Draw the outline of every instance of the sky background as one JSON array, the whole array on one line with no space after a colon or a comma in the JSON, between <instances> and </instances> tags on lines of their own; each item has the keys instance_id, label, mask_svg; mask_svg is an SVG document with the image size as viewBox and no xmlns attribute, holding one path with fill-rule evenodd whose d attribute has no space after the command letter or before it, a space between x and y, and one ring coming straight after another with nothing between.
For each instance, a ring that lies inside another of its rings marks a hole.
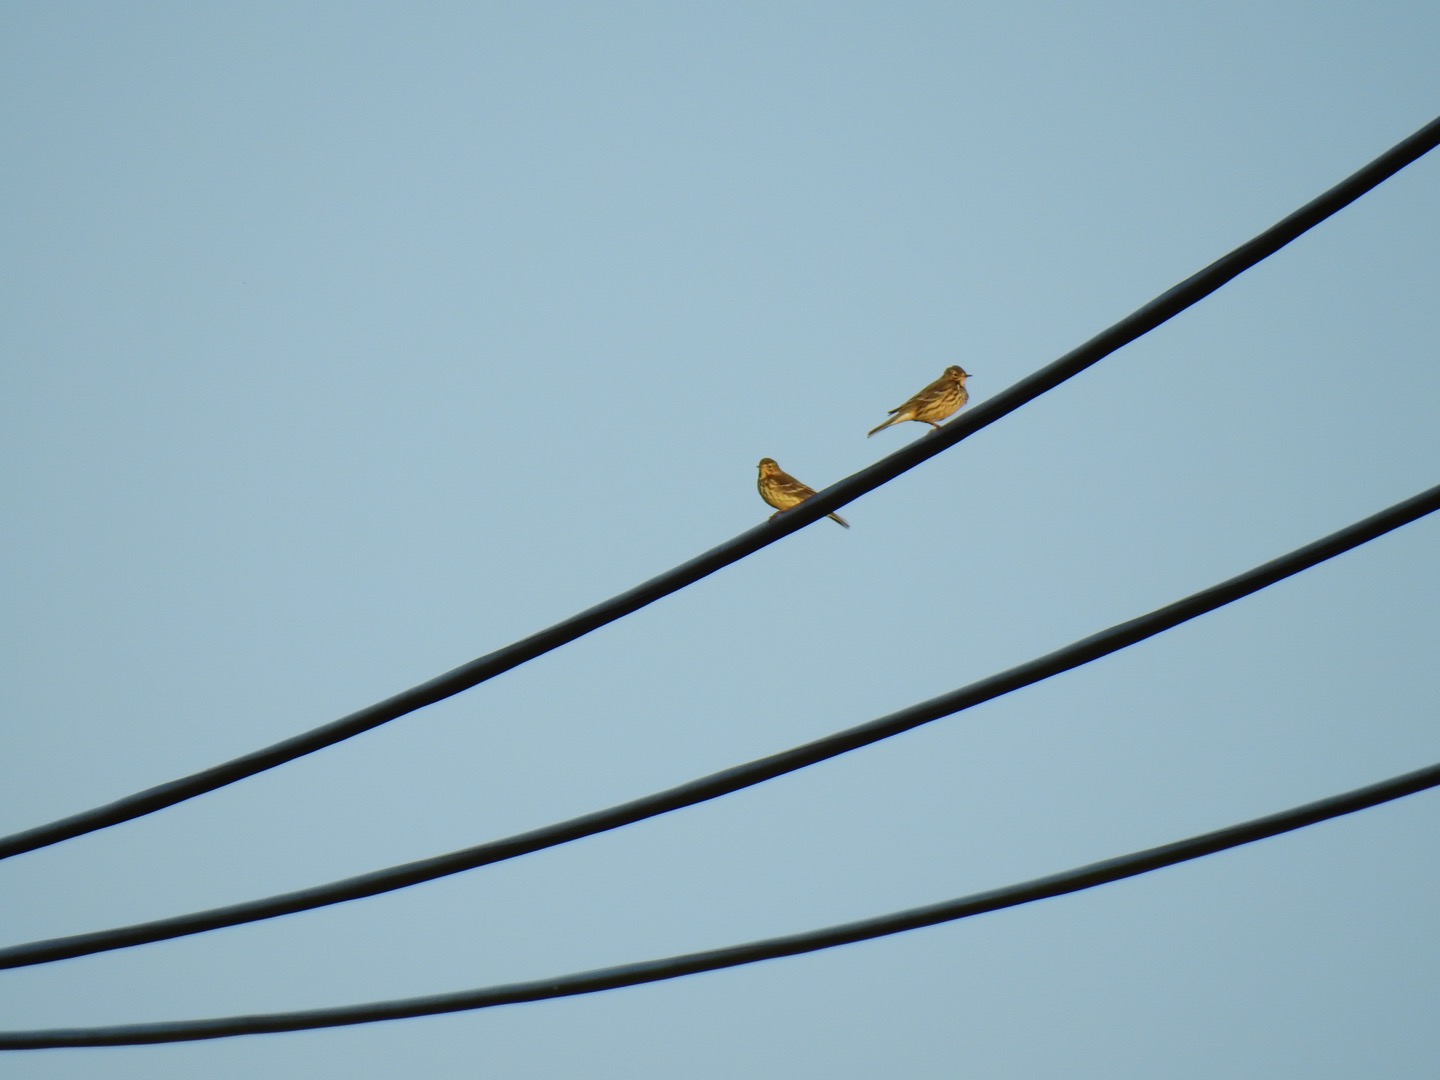
<instances>
[{"instance_id":1,"label":"sky background","mask_svg":"<svg viewBox=\"0 0 1440 1080\"><path fill-rule=\"evenodd\" d=\"M973 402L994 395L1301 205L1440 113L1440 6L1418 3L38 4L0 6L0 500L1 504L0 833L30 827L251 751L378 700L606 598L762 521L754 464L763 455L820 488L924 433L918 424L864 434L950 362L969 369ZM1440 156L1431 155L1173 322L843 511L853 529L818 523L684 591L481 687L318 754L162 813L0 864L0 944L92 930L301 888L559 821L794 745L981 678L1243 571L1439 482ZM488 986L790 933L989 889L1269 813L1440 761L1440 521L1428 519L1120 655L800 774L622 831L386 896L238 929L0 975L0 1028L77 1026L309 1008ZM1325 825L1072 897L795 959L583 998L349 1029L176 1046L15 1054L0 1065L7 1080L185 1077L1428 1077L1440 1052L1440 796L1424 794Z\"/></svg>"}]
</instances>

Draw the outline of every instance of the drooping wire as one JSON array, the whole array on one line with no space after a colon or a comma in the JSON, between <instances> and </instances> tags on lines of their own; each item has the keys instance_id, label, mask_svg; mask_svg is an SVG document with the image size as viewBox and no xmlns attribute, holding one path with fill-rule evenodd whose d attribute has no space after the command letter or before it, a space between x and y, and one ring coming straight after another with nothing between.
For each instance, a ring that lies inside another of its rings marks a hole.
<instances>
[{"instance_id":1,"label":"drooping wire","mask_svg":"<svg viewBox=\"0 0 1440 1080\"><path fill-rule=\"evenodd\" d=\"M974 683L847 730L620 805L521 834L445 854L290 893L119 928L21 944L0 949L0 969L30 966L187 936L380 894L566 843L728 794L899 734L1106 656L1262 589L1440 509L1439 485L1294 551L1171 604Z\"/></svg>"},{"instance_id":2,"label":"drooping wire","mask_svg":"<svg viewBox=\"0 0 1440 1080\"><path fill-rule=\"evenodd\" d=\"M1437 118L1325 193L1064 356L968 411L931 436L919 439L810 498L797 507L635 587L563 621L383 701L306 732L226 762L79 813L0 838L0 860L147 815L307 755L470 688L627 615L769 545L925 461L1079 373L1204 298L1440 144L1440 122Z\"/></svg>"},{"instance_id":3,"label":"drooping wire","mask_svg":"<svg viewBox=\"0 0 1440 1080\"><path fill-rule=\"evenodd\" d=\"M332 1008L197 1020L80 1028L0 1032L0 1051L169 1043L346 1026L568 997L627 987L811 952L927 927L1089 889L1271 837L1440 786L1440 763L1379 783L1176 842L994 890L826 928L661 959L524 982L458 992Z\"/></svg>"}]
</instances>

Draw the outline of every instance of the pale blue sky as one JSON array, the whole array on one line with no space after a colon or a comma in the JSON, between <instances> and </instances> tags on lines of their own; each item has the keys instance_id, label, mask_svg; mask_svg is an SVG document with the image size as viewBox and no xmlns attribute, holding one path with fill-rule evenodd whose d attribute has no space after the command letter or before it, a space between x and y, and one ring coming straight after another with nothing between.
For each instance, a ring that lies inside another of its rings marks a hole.
<instances>
[{"instance_id":1,"label":"pale blue sky","mask_svg":"<svg viewBox=\"0 0 1440 1080\"><path fill-rule=\"evenodd\" d=\"M892 406L958 361L977 401L1000 391L1306 201L1440 113L1440 8L1421 4L9 4L0 9L1 521L0 833L34 825L238 755L387 696L645 579L763 519L753 468L764 454L818 488L922 433L915 424L864 438ZM1269 559L1438 482L1440 159L1432 155L1160 331L847 509L849 533L823 521L690 589L469 693L302 761L149 818L0 864L1 944L113 926L293 889L475 843L608 805L849 726L1035 656ZM665 819L415 889L282 920L0 976L3 1029L146 1021L323 1006L489 985L789 933L1003 885L1264 814L1440 760L1440 522L1427 520L1117 657L834 762ZM170 1047L12 1055L0 1071L15 1078L294 1077L1425 1077L1440 1054L1439 799L1432 794L1094 892L827 953L586 998L361 1028Z\"/></svg>"}]
</instances>

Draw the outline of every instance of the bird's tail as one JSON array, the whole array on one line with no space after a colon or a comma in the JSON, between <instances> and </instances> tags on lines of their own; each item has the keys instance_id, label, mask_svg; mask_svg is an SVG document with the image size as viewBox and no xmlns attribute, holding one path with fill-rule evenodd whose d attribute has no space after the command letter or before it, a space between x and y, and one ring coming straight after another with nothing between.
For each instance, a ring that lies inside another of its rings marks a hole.
<instances>
[{"instance_id":1,"label":"bird's tail","mask_svg":"<svg viewBox=\"0 0 1440 1080\"><path fill-rule=\"evenodd\" d=\"M902 419L899 409L891 411L894 414L868 433L867 438L873 435L889 426L898 422Z\"/></svg>"},{"instance_id":2,"label":"bird's tail","mask_svg":"<svg viewBox=\"0 0 1440 1080\"><path fill-rule=\"evenodd\" d=\"M842 526L848 529L850 527L847 521L846 521L838 515L833 513L826 515Z\"/></svg>"}]
</instances>

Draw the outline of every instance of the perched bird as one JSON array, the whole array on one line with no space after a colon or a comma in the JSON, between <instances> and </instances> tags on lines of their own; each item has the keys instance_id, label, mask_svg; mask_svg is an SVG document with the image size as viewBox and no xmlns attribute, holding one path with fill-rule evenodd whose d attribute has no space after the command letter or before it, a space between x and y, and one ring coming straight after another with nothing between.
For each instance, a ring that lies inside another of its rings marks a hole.
<instances>
[{"instance_id":1,"label":"perched bird","mask_svg":"<svg viewBox=\"0 0 1440 1080\"><path fill-rule=\"evenodd\" d=\"M814 490L781 470L773 458L761 458L758 464L759 472L757 486L762 499L771 506L776 508L777 513L792 508L815 494ZM826 515L848 530L849 524L836 513Z\"/></svg>"},{"instance_id":2,"label":"perched bird","mask_svg":"<svg viewBox=\"0 0 1440 1080\"><path fill-rule=\"evenodd\" d=\"M944 420L966 404L969 396L964 384L969 375L961 366L953 365L945 370L941 377L923 389L900 406L890 410L891 417L868 433L868 437L887 427L900 422L912 420L927 423L938 429L940 420Z\"/></svg>"}]
</instances>

